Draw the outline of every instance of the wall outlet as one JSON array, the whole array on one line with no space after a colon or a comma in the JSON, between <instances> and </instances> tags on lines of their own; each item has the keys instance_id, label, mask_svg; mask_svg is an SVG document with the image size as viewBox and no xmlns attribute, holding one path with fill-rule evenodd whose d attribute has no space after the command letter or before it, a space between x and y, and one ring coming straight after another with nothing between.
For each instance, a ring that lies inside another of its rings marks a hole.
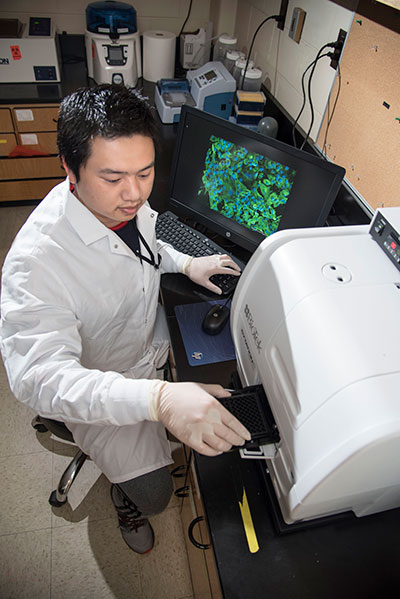
<instances>
[{"instance_id":1,"label":"wall outlet","mask_svg":"<svg viewBox=\"0 0 400 599\"><path fill-rule=\"evenodd\" d=\"M289 35L295 42L299 43L301 37L305 19L307 13L303 9L299 8L294 8L290 27L289 31Z\"/></svg>"},{"instance_id":2,"label":"wall outlet","mask_svg":"<svg viewBox=\"0 0 400 599\"><path fill-rule=\"evenodd\" d=\"M344 44L346 38L347 32L340 28L336 42L336 47L332 52L332 56L330 64L330 66L336 70L338 65L338 64Z\"/></svg>"}]
</instances>

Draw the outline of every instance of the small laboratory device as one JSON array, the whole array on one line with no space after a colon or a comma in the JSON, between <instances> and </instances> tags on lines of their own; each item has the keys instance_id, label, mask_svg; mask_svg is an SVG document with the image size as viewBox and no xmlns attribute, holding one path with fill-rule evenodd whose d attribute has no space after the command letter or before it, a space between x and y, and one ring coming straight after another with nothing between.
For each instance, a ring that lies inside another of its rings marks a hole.
<instances>
[{"instance_id":1,"label":"small laboratory device","mask_svg":"<svg viewBox=\"0 0 400 599\"><path fill-rule=\"evenodd\" d=\"M18 33L18 37L0 37L0 79L2 83L61 82L61 72L59 56L58 41L54 24L49 17L30 17L28 24L24 24Z\"/></svg>"},{"instance_id":2,"label":"small laboratory device","mask_svg":"<svg viewBox=\"0 0 400 599\"><path fill-rule=\"evenodd\" d=\"M142 73L140 38L137 28L136 13L135 9L129 4L112 0L89 3L86 9L86 22L85 41L88 71L88 75L98 83L111 83L135 86Z\"/></svg>"},{"instance_id":3,"label":"small laboratory device","mask_svg":"<svg viewBox=\"0 0 400 599\"><path fill-rule=\"evenodd\" d=\"M184 69L189 69L198 68L209 60L210 50L208 39L208 33L204 28L200 28L199 30L193 33L183 33L180 37L180 63Z\"/></svg>"},{"instance_id":4,"label":"small laboratory device","mask_svg":"<svg viewBox=\"0 0 400 599\"><path fill-rule=\"evenodd\" d=\"M227 119L231 116L236 86L236 81L223 64L218 61L212 61L195 70L188 71L186 79L162 79L157 82L155 93L155 104L162 123L173 123L179 121L181 109L184 105L192 106L214 115Z\"/></svg>"}]
</instances>

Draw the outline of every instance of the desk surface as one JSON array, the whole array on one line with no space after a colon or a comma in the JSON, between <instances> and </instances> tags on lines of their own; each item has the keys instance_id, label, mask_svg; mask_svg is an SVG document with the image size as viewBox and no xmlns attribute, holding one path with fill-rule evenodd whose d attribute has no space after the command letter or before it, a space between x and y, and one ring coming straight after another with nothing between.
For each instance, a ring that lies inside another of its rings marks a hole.
<instances>
[{"instance_id":1,"label":"desk surface","mask_svg":"<svg viewBox=\"0 0 400 599\"><path fill-rule=\"evenodd\" d=\"M322 599L395 598L399 597L400 571L400 542L399 537L400 509L362 518L346 517L333 523L283 535L277 533L272 516L272 512L261 471L261 464L252 460L242 460L237 452L212 459L197 455L196 462L199 482L210 530L222 587L226 599L241 599L249 597L270 597L274 599ZM244 485L259 546L258 552L252 554L249 550L239 509L237 493L238 483Z\"/></svg>"},{"instance_id":2,"label":"desk surface","mask_svg":"<svg viewBox=\"0 0 400 599\"><path fill-rule=\"evenodd\" d=\"M383 597L387 599L398 598L400 583L400 509L358 519L350 514L333 520L329 523L282 535L277 532L272 507L262 471L263 462L241 459L238 452L231 452L215 458L209 458L195 454L195 464L222 587L225 599L269 598L274 599L350 599ZM234 361L204 366L190 367L187 361L185 351L173 310L174 305L210 299L208 292L202 292L181 275L163 275L163 294L179 380L210 382L228 386L235 367ZM250 553L238 504L243 487L245 488L259 548L256 553Z\"/></svg>"}]
</instances>

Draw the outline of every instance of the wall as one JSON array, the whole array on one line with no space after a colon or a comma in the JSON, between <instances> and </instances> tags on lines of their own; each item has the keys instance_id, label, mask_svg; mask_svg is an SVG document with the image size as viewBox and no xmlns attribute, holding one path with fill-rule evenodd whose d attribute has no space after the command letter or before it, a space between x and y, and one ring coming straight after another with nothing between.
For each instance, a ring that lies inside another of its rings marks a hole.
<instances>
[{"instance_id":1,"label":"wall","mask_svg":"<svg viewBox=\"0 0 400 599\"><path fill-rule=\"evenodd\" d=\"M43 16L51 17L55 23L58 32L65 31L70 34L84 34L86 22L85 17L85 10L90 0L35 0L12 0L12 13L9 9L11 3L1 2L0 11L0 18L18 18L23 22L28 22L30 16ZM137 13L138 27L141 32L154 29L160 29L173 32L178 34L186 18L189 6L189 0L135 0L129 3L134 7ZM193 0L191 16L185 27L186 31L195 30L199 27L205 27L209 19L210 7L210 0Z\"/></svg>"},{"instance_id":2,"label":"wall","mask_svg":"<svg viewBox=\"0 0 400 599\"><path fill-rule=\"evenodd\" d=\"M240 0L212 0L210 7L210 19L213 23L213 36L217 36L222 33L226 33L233 36L235 31L236 21L237 5Z\"/></svg>"},{"instance_id":3,"label":"wall","mask_svg":"<svg viewBox=\"0 0 400 599\"><path fill-rule=\"evenodd\" d=\"M285 110L295 119L302 105L301 77L304 70L316 56L319 49L327 42L336 41L340 27L349 32L353 17L353 12L328 0L289 0L288 9L284 31L280 31L274 21L267 22L260 30L256 38L252 55L257 66L261 68L265 76L265 84ZM270 15L279 14L281 0L238 0L235 30L241 49L248 51L252 37L259 24ZM312 96L315 113L315 120L311 135L314 141L317 137L327 103L328 97L336 76L336 71L329 66L330 60L328 57L320 60L313 75ZM290 38L288 34L294 7L299 7L307 12L302 35L299 45ZM310 112L307 106L298 122L304 131L308 131L310 120Z\"/></svg>"},{"instance_id":4,"label":"wall","mask_svg":"<svg viewBox=\"0 0 400 599\"><path fill-rule=\"evenodd\" d=\"M346 168L346 178L373 210L379 207L400 206L400 197L398 191L398 177L400 162L400 79L393 74L398 72L400 51L400 14L383 6L380 12L390 17L393 30L357 11L349 34L345 52L341 64L341 82L340 93L334 116L327 131L328 114L326 114L317 143L332 162L336 162ZM337 81L333 95L335 98L339 81Z\"/></svg>"}]
</instances>

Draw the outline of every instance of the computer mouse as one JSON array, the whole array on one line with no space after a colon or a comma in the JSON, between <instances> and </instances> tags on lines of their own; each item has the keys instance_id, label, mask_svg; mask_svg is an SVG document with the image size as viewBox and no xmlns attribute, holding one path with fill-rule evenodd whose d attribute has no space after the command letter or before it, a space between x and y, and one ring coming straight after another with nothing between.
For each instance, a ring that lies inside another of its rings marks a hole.
<instances>
[{"instance_id":1,"label":"computer mouse","mask_svg":"<svg viewBox=\"0 0 400 599\"><path fill-rule=\"evenodd\" d=\"M209 309L205 316L202 324L202 328L204 332L210 335L217 335L222 331L226 324L229 318L230 314L230 309L226 306L222 304L215 304Z\"/></svg>"}]
</instances>

